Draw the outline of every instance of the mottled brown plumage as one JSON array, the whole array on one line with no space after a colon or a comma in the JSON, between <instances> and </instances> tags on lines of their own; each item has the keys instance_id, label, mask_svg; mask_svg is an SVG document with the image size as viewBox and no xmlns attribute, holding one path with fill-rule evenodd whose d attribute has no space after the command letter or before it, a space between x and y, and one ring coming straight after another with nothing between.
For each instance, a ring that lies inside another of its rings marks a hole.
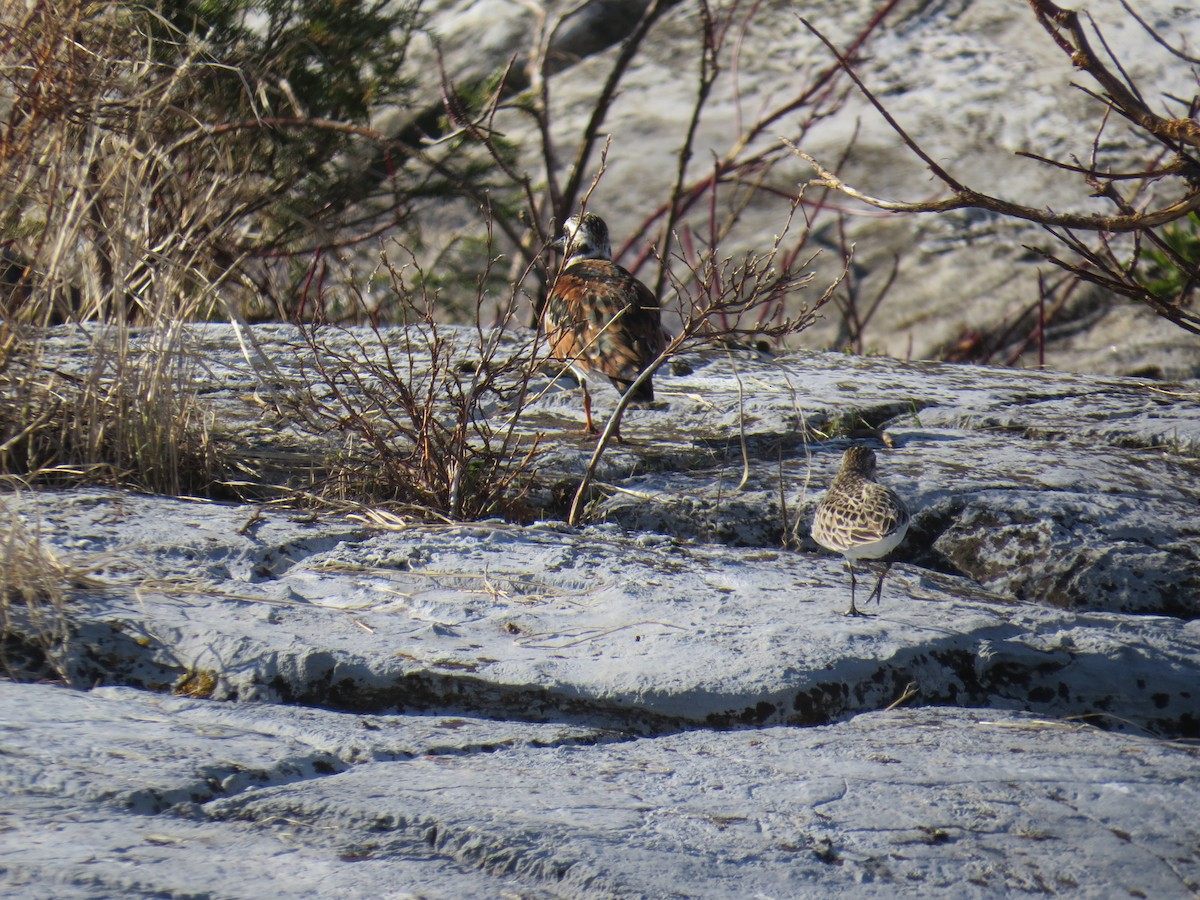
<instances>
[{"instance_id":1,"label":"mottled brown plumage","mask_svg":"<svg viewBox=\"0 0 1200 900\"><path fill-rule=\"evenodd\" d=\"M840 469L827 494L817 508L812 528L812 536L817 543L844 556L851 576L851 605L846 615L861 615L855 604L856 579L853 564L857 559L879 559L885 557L903 540L910 523L910 515L901 498L891 489L875 482L876 458L872 450L862 445L853 445L845 451ZM890 562L884 568L868 602L873 598L879 603L884 578L890 568Z\"/></svg>"},{"instance_id":2,"label":"mottled brown plumage","mask_svg":"<svg viewBox=\"0 0 1200 900\"><path fill-rule=\"evenodd\" d=\"M567 259L548 297L542 320L552 356L569 364L582 384L587 432L594 433L587 379L593 372L607 377L623 394L646 368L655 362L665 345L659 306L651 291L629 272L612 261L607 227L600 217L587 213L570 218L555 245L563 249ZM654 400L652 379L648 376L632 398L638 403Z\"/></svg>"}]
</instances>

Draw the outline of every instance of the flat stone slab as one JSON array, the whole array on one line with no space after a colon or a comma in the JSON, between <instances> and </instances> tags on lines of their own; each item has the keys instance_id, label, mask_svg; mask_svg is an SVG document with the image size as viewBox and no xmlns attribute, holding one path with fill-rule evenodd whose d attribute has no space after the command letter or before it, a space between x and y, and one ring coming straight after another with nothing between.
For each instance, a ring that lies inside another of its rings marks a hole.
<instances>
[{"instance_id":1,"label":"flat stone slab","mask_svg":"<svg viewBox=\"0 0 1200 900\"><path fill-rule=\"evenodd\" d=\"M210 821L203 806L214 799L295 781L315 781L365 762L462 754L483 756L527 742L542 747L577 741L590 744L612 738L597 728L498 722L454 716L358 716L313 709L257 704L221 704L122 688L102 688L87 693L50 686L0 682L0 827L6 835L0 850L0 887L8 897L83 897L194 894L199 886L219 897L297 896L304 897L355 896L384 892L389 879L417 896L490 896L512 881L460 865L434 851L415 846L403 854L350 867L329 847L303 849L274 829ZM528 886L521 896L553 896Z\"/></svg>"},{"instance_id":2,"label":"flat stone slab","mask_svg":"<svg viewBox=\"0 0 1200 900\"><path fill-rule=\"evenodd\" d=\"M775 549L786 543L816 549L807 538L808 517L834 474L848 435L875 437L885 428L895 451L880 456L881 476L904 496L916 515L912 533L895 558L941 572L964 575L1006 598L1066 607L1200 617L1200 385L946 365L802 352L779 356L742 350L687 354L657 375L657 400L651 409L630 409L623 428L628 443L609 446L598 468L587 517L678 537ZM378 362L386 347L419 353L425 342L398 329L320 329L310 343L296 327L277 325L239 332L224 324L189 328L184 343L204 361L195 367L194 387L249 457L272 457L284 443L291 466L300 469L319 443L271 404L305 384L312 403L326 402L311 373L315 345L344 361ZM528 445L540 440L531 498L550 519L567 511L554 494L571 496L593 452L594 441L580 436L580 394L567 379L533 374L518 430ZM63 373L83 374L101 336L94 331L57 329L49 358ZM476 331L446 327L440 338L457 345L452 363L468 367L480 358ZM497 359L526 358L533 336L518 330L501 341ZM595 391L598 411L610 410L616 394L604 385ZM134 335L133 351L152 349L151 336ZM488 413L501 420L512 411L496 405Z\"/></svg>"},{"instance_id":3,"label":"flat stone slab","mask_svg":"<svg viewBox=\"0 0 1200 900\"><path fill-rule=\"evenodd\" d=\"M446 707L529 719L589 716L621 728L671 729L685 725L815 724L886 706L913 689L916 703L997 706L1055 715L1102 715L1166 735L1193 734L1200 724L1200 697L1195 678L1200 652L1200 620L1070 611L1007 601L964 580L900 564L892 570L879 609L870 617L845 618L848 581L837 560L801 553L691 544L659 536L629 537L609 525L582 529L485 523L372 532L282 511L256 510L252 524L242 507L86 490L24 496L26 513L55 552L80 550L109 563L100 588L87 593L70 612L75 634L61 660L76 684L121 683L221 699L268 700L374 712Z\"/></svg>"},{"instance_id":4,"label":"flat stone slab","mask_svg":"<svg viewBox=\"0 0 1200 900\"><path fill-rule=\"evenodd\" d=\"M928 895L981 896L1015 892L1111 892L1137 896L1179 896L1200 888L1199 830L1189 810L1200 795L1196 750L1013 715L967 710L921 710L868 714L828 728L755 730L721 734L696 732L594 748L517 751L477 760L418 760L399 778L387 778L384 766L365 766L310 787L286 786L215 803L211 814L243 821L299 820L298 832L337 825L357 835L364 855L396 853L415 841L429 843L456 859L558 885L566 896L863 896Z\"/></svg>"},{"instance_id":5,"label":"flat stone slab","mask_svg":"<svg viewBox=\"0 0 1200 900\"><path fill-rule=\"evenodd\" d=\"M430 716L365 716L260 704L220 704L115 688L81 692L51 686L0 684L0 821L6 833L0 855L0 886L12 897L86 897L207 893L222 897L437 896L593 897L598 896L988 896L1018 892L1180 897L1200 889L1200 829L1190 812L1200 799L1197 748L1002 711L963 709L889 710L824 727L696 731L616 742L596 730Z\"/></svg>"},{"instance_id":6,"label":"flat stone slab","mask_svg":"<svg viewBox=\"0 0 1200 900\"><path fill-rule=\"evenodd\" d=\"M764 440L812 443L800 427L840 426L842 435L862 424L944 428L1064 440L1085 446L1098 441L1116 446L1150 448L1194 458L1200 454L1200 381L1176 383L1124 377L1084 376L1061 372L966 366L795 350L782 355L732 348L684 354L655 375L656 401L651 408L631 408L625 420L628 445L610 447L614 471L645 458L694 464L702 450L711 454L746 439L752 452ZM348 364L353 360L413 359L414 373L428 369L428 330L329 326L306 330L279 324L237 329L227 324L193 324L182 330L178 345L199 360L186 371L194 388L247 442L288 424L269 410L270 403L300 386L321 398L322 382L313 370L314 346ZM561 460L589 458L595 442L576 433L583 423L581 393L571 377L535 372L530 382L524 431L542 430L554 465L574 469ZM84 375L109 339L100 328L59 327L45 342L47 366L63 374ZM481 358L476 329L443 325L437 332L454 364L466 365ZM516 327L497 340L496 360L528 359L536 337ZM134 329L129 336L129 352L163 352L154 335ZM604 382L595 386L598 421L612 409L618 395Z\"/></svg>"},{"instance_id":7,"label":"flat stone slab","mask_svg":"<svg viewBox=\"0 0 1200 900\"><path fill-rule=\"evenodd\" d=\"M486 753L528 742L539 746L577 742L592 744L614 736L595 727L505 722L457 716L407 717L339 714L325 710L265 704L247 705L208 702L126 688L99 688L86 692L47 685L21 685L0 681L0 732L5 746L22 757L37 749L26 762L3 769L0 784L14 792L94 801L143 815L239 793L250 789L327 776L361 763L444 755ZM100 783L87 777L98 770L109 776Z\"/></svg>"}]
</instances>

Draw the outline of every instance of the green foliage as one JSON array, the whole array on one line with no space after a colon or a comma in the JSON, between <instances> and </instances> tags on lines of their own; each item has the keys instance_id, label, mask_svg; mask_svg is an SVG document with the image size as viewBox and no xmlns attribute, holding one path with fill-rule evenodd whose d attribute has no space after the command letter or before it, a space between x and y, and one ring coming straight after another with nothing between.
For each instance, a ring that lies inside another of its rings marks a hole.
<instances>
[{"instance_id":1,"label":"green foliage","mask_svg":"<svg viewBox=\"0 0 1200 900\"><path fill-rule=\"evenodd\" d=\"M367 124L371 107L384 100L404 102L409 85L400 75L410 36L420 21L419 0L410 4L371 0L234 0L163 0L162 15L170 30L204 44L209 67L194 112L198 119L217 126L265 120L268 127L248 129L237 135L237 158L248 176L260 178L274 196L264 234L275 243L309 234L326 209L341 210L344 179L359 177L359 171L338 173L328 165L355 140L343 130L270 123L291 120L318 120L341 124ZM169 32L158 45L169 50L172 46Z\"/></svg>"},{"instance_id":2,"label":"green foliage","mask_svg":"<svg viewBox=\"0 0 1200 900\"><path fill-rule=\"evenodd\" d=\"M1143 286L1166 303L1178 303L1194 290L1200 277L1200 214L1194 211L1186 217L1164 227L1160 236L1170 251L1154 247L1145 251L1148 264L1143 277Z\"/></svg>"},{"instance_id":3,"label":"green foliage","mask_svg":"<svg viewBox=\"0 0 1200 900\"><path fill-rule=\"evenodd\" d=\"M170 38L170 31L205 41L212 59L221 64L205 87L216 101L212 109L222 116L251 115L265 102L273 114L365 122L371 103L399 92L403 86L399 73L410 33L419 18L419 3L410 4L357 0L164 0L161 16L170 29L159 29L160 37ZM302 109L291 108L297 100ZM170 47L169 39L159 46Z\"/></svg>"}]
</instances>

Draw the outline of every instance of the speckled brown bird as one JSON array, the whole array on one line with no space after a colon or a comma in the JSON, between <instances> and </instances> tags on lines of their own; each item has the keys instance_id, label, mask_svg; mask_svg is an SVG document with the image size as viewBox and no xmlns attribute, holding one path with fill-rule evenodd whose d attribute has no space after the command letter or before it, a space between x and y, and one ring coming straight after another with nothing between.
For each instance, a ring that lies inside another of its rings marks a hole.
<instances>
[{"instance_id":1,"label":"speckled brown bird","mask_svg":"<svg viewBox=\"0 0 1200 900\"><path fill-rule=\"evenodd\" d=\"M910 525L910 514L900 497L891 489L875 482L876 456L872 450L862 444L854 444L845 451L840 468L826 496L818 506L812 528L812 537L820 545L844 556L851 578L851 605L846 615L861 615L855 604L855 586L854 561L860 559L882 559L901 543ZM879 603L884 578L890 568L890 562L884 566L874 591L868 598L867 603L873 598Z\"/></svg>"},{"instance_id":2,"label":"speckled brown bird","mask_svg":"<svg viewBox=\"0 0 1200 900\"><path fill-rule=\"evenodd\" d=\"M641 373L657 359L665 344L659 304L651 291L633 275L612 261L609 232L604 220L590 212L568 218L562 235L551 245L563 251L566 260L547 299L542 322L554 358L568 362L582 385L587 433L596 433L587 381L593 373L606 376L619 391L626 392ZM632 398L636 402L654 401L652 378L646 377Z\"/></svg>"}]
</instances>

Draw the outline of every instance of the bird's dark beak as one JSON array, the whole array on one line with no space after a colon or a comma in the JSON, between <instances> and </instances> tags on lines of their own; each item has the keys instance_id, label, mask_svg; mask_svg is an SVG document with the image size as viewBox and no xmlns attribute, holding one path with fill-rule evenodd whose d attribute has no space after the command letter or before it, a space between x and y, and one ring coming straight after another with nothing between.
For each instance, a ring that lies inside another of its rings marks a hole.
<instances>
[{"instance_id":1,"label":"bird's dark beak","mask_svg":"<svg viewBox=\"0 0 1200 900\"><path fill-rule=\"evenodd\" d=\"M564 234L551 241L549 245L550 248L560 251L560 252L565 251L567 240L566 235Z\"/></svg>"}]
</instances>

